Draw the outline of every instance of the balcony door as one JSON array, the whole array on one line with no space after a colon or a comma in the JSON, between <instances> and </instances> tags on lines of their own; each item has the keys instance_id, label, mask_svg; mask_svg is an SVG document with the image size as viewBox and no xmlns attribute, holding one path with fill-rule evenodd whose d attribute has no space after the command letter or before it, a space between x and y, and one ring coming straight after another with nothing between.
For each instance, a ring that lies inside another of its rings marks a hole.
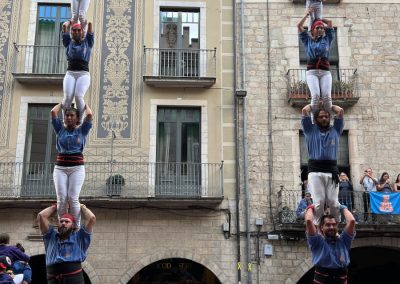
<instances>
[{"instance_id":1,"label":"balcony door","mask_svg":"<svg viewBox=\"0 0 400 284\"><path fill-rule=\"evenodd\" d=\"M159 76L179 77L199 77L199 48L199 19L200 13L198 10L168 9L161 9L160 14L160 31Z\"/></svg>"},{"instance_id":2,"label":"balcony door","mask_svg":"<svg viewBox=\"0 0 400 284\"><path fill-rule=\"evenodd\" d=\"M62 43L62 24L66 21L71 18L70 10L70 6L64 5L38 4L38 13L34 52L33 61L33 73L40 74L62 74L66 72L67 64L65 52L65 49Z\"/></svg>"},{"instance_id":3,"label":"balcony door","mask_svg":"<svg viewBox=\"0 0 400 284\"><path fill-rule=\"evenodd\" d=\"M55 195L55 191L52 174L54 167L54 162L57 154L55 145L56 141L56 137L53 130L50 119L50 111L54 105L42 105L34 104L28 106L28 113L26 137L25 148L23 174L23 185L21 191L21 195L28 196L51 196Z\"/></svg>"},{"instance_id":4,"label":"balcony door","mask_svg":"<svg viewBox=\"0 0 400 284\"><path fill-rule=\"evenodd\" d=\"M175 197L179 198L201 196L201 171L200 126L200 108L159 108L157 114L157 127L156 182L156 197Z\"/></svg>"}]
</instances>

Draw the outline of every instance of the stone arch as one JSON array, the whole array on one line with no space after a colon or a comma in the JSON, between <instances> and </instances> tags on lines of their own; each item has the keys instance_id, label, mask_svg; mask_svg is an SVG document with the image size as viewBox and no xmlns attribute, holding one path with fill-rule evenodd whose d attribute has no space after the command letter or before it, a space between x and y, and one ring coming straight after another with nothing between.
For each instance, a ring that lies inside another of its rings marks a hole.
<instances>
[{"instance_id":1,"label":"stone arch","mask_svg":"<svg viewBox=\"0 0 400 284\"><path fill-rule=\"evenodd\" d=\"M221 283L227 283L228 279L222 269L218 265L213 262L190 251L184 250L164 250L145 257L134 263L132 267L127 269L117 284L125 284L137 273L142 269L147 266L155 262L163 259L172 258L181 258L191 260L200 264L206 267L218 278Z\"/></svg>"},{"instance_id":2,"label":"stone arch","mask_svg":"<svg viewBox=\"0 0 400 284\"><path fill-rule=\"evenodd\" d=\"M352 246L352 249L356 248L369 247L373 246L378 247L383 247L387 248L400 249L400 238L391 238L373 237L369 238L355 239ZM298 280L302 278L303 275L313 267L311 256L302 262L285 281L285 284L295 284Z\"/></svg>"},{"instance_id":3,"label":"stone arch","mask_svg":"<svg viewBox=\"0 0 400 284\"><path fill-rule=\"evenodd\" d=\"M89 278L91 282L91 284L99 284L101 283L99 278L95 270L91 264L86 260L86 261L82 263L82 267L85 272ZM38 244L34 246L27 248L25 248L25 252L30 256L43 255L45 254L45 251L43 243L39 244L41 245Z\"/></svg>"},{"instance_id":4,"label":"stone arch","mask_svg":"<svg viewBox=\"0 0 400 284\"><path fill-rule=\"evenodd\" d=\"M296 267L296 268L287 279L286 278L285 284L295 284L306 272L310 270L313 266L312 261L310 256L309 258L305 259L301 264Z\"/></svg>"}]
</instances>

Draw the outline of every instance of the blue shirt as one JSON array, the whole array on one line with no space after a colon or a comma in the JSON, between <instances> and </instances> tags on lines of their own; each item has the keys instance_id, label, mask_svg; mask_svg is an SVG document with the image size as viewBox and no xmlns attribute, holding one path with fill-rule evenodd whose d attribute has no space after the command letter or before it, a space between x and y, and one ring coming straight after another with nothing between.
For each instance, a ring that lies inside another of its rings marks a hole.
<instances>
[{"instance_id":1,"label":"blue shirt","mask_svg":"<svg viewBox=\"0 0 400 284\"><path fill-rule=\"evenodd\" d=\"M66 32L68 33L63 33L63 44L66 49L66 53L67 59L68 61L73 60L82 60L88 62L89 62L91 54L91 50L94 44L94 33L87 33L87 34L83 40L78 43L71 39L70 33Z\"/></svg>"},{"instance_id":2,"label":"blue shirt","mask_svg":"<svg viewBox=\"0 0 400 284\"><path fill-rule=\"evenodd\" d=\"M312 124L310 116L303 116L301 121L303 130L306 140L308 152L308 159L319 160L337 160L337 147L338 149L340 135L342 134L344 125L344 118L335 118L333 127L331 127L326 131L321 131L317 124Z\"/></svg>"},{"instance_id":3,"label":"blue shirt","mask_svg":"<svg viewBox=\"0 0 400 284\"><path fill-rule=\"evenodd\" d=\"M46 266L52 265L56 263L69 262L81 262L85 261L87 255L86 253L91 241L91 234L86 231L83 226L77 231L72 232L67 239L61 241L58 237L57 231L50 225L47 233L43 235L44 242L46 254Z\"/></svg>"},{"instance_id":4,"label":"blue shirt","mask_svg":"<svg viewBox=\"0 0 400 284\"><path fill-rule=\"evenodd\" d=\"M366 176L363 178L362 185L365 190L366 191L370 192L374 192L377 191L376 186L377 181L370 178L371 177Z\"/></svg>"},{"instance_id":5,"label":"blue shirt","mask_svg":"<svg viewBox=\"0 0 400 284\"><path fill-rule=\"evenodd\" d=\"M32 272L31 268L29 264L22 263L21 261L15 261L12 268L14 275L21 274L23 274L23 280L29 283L31 283L32 279Z\"/></svg>"},{"instance_id":6,"label":"blue shirt","mask_svg":"<svg viewBox=\"0 0 400 284\"><path fill-rule=\"evenodd\" d=\"M88 135L89 131L92 127L92 123L88 121L84 120L81 126L73 129L73 131L69 131L63 126L62 121L58 118L53 118L52 123L54 130L57 136L56 143L56 148L59 154L71 154L82 153L86 142L86 136Z\"/></svg>"},{"instance_id":7,"label":"blue shirt","mask_svg":"<svg viewBox=\"0 0 400 284\"><path fill-rule=\"evenodd\" d=\"M304 45L306 54L308 60L312 60L320 58L329 58L329 53L330 47L335 35L334 28L325 28L325 36L319 38L319 39L315 40L310 36L307 30L305 30L299 34L300 39Z\"/></svg>"},{"instance_id":8,"label":"blue shirt","mask_svg":"<svg viewBox=\"0 0 400 284\"><path fill-rule=\"evenodd\" d=\"M339 237L334 241L330 243L326 240L324 236L318 233L312 236L307 236L308 243L312 253L312 261L314 265L333 269L341 268L345 268L349 265L350 261L349 251L351 247L352 242L355 236L355 233L353 236L349 235L346 231L343 231Z\"/></svg>"}]
</instances>

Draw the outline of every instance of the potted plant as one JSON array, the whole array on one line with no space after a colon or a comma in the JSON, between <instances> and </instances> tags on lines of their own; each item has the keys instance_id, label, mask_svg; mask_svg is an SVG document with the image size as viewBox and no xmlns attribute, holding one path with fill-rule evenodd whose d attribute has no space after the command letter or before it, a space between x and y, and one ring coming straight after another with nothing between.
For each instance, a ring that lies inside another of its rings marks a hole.
<instances>
[{"instance_id":1,"label":"potted plant","mask_svg":"<svg viewBox=\"0 0 400 284\"><path fill-rule=\"evenodd\" d=\"M124 177L120 174L114 174L116 175L112 175L106 179L106 191L107 195L112 196L120 196L124 185L125 185L125 181Z\"/></svg>"}]
</instances>

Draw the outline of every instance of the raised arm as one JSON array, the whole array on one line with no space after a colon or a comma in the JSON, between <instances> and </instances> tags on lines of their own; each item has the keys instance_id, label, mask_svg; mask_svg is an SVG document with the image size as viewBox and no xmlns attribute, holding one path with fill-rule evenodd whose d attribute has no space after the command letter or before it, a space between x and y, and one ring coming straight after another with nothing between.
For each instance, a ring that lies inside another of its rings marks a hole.
<instances>
[{"instance_id":1,"label":"raised arm","mask_svg":"<svg viewBox=\"0 0 400 284\"><path fill-rule=\"evenodd\" d=\"M312 111L311 104L309 104L305 106L302 110L302 115L304 116L308 116L310 115Z\"/></svg>"},{"instance_id":2,"label":"raised arm","mask_svg":"<svg viewBox=\"0 0 400 284\"><path fill-rule=\"evenodd\" d=\"M91 120L92 122L93 117L93 113L90 107L86 104L85 107L86 117L85 115L85 120L90 122Z\"/></svg>"},{"instance_id":3,"label":"raised arm","mask_svg":"<svg viewBox=\"0 0 400 284\"><path fill-rule=\"evenodd\" d=\"M67 32L68 28L71 23L71 21L69 20L65 22L64 22L62 26L62 32L65 33Z\"/></svg>"},{"instance_id":4,"label":"raised arm","mask_svg":"<svg viewBox=\"0 0 400 284\"><path fill-rule=\"evenodd\" d=\"M333 24L331 20L326 19L322 19L320 20L326 24L328 28L333 28Z\"/></svg>"},{"instance_id":5,"label":"raised arm","mask_svg":"<svg viewBox=\"0 0 400 284\"><path fill-rule=\"evenodd\" d=\"M317 233L317 229L313 222L314 214L314 205L309 205L306 210L305 215L306 231L309 236L312 236L316 234Z\"/></svg>"},{"instance_id":6,"label":"raised arm","mask_svg":"<svg viewBox=\"0 0 400 284\"><path fill-rule=\"evenodd\" d=\"M93 26L92 22L88 22L88 27L87 32L89 33L93 33Z\"/></svg>"},{"instance_id":7,"label":"raised arm","mask_svg":"<svg viewBox=\"0 0 400 284\"><path fill-rule=\"evenodd\" d=\"M56 107L55 105L51 111L51 117L53 118L57 118L58 116L59 111L61 111L61 103L57 104Z\"/></svg>"},{"instance_id":8,"label":"raised arm","mask_svg":"<svg viewBox=\"0 0 400 284\"><path fill-rule=\"evenodd\" d=\"M43 236L49 229L49 219L52 214L56 212L56 205L49 206L51 207L46 208L40 212L39 212L37 216L37 220L39 225L39 228Z\"/></svg>"},{"instance_id":9,"label":"raised arm","mask_svg":"<svg viewBox=\"0 0 400 284\"><path fill-rule=\"evenodd\" d=\"M346 225L344 229L349 235L353 236L355 232L355 219L353 215L348 209L346 206L342 205L341 204L341 209L346 221Z\"/></svg>"},{"instance_id":10,"label":"raised arm","mask_svg":"<svg viewBox=\"0 0 400 284\"><path fill-rule=\"evenodd\" d=\"M85 230L90 233L93 231L93 228L96 222L96 218L92 211L87 208L86 205L82 204L81 205L81 213L87 223L85 225Z\"/></svg>"},{"instance_id":11,"label":"raised arm","mask_svg":"<svg viewBox=\"0 0 400 284\"><path fill-rule=\"evenodd\" d=\"M304 28L304 24L306 20L310 14L314 9L310 7L306 9L306 12L302 19L298 22L297 26L298 28L298 32L300 33L304 31L305 30Z\"/></svg>"},{"instance_id":12,"label":"raised arm","mask_svg":"<svg viewBox=\"0 0 400 284\"><path fill-rule=\"evenodd\" d=\"M343 118L344 116L344 110L340 107L336 105L332 105L332 110L335 114L337 118Z\"/></svg>"}]
</instances>

